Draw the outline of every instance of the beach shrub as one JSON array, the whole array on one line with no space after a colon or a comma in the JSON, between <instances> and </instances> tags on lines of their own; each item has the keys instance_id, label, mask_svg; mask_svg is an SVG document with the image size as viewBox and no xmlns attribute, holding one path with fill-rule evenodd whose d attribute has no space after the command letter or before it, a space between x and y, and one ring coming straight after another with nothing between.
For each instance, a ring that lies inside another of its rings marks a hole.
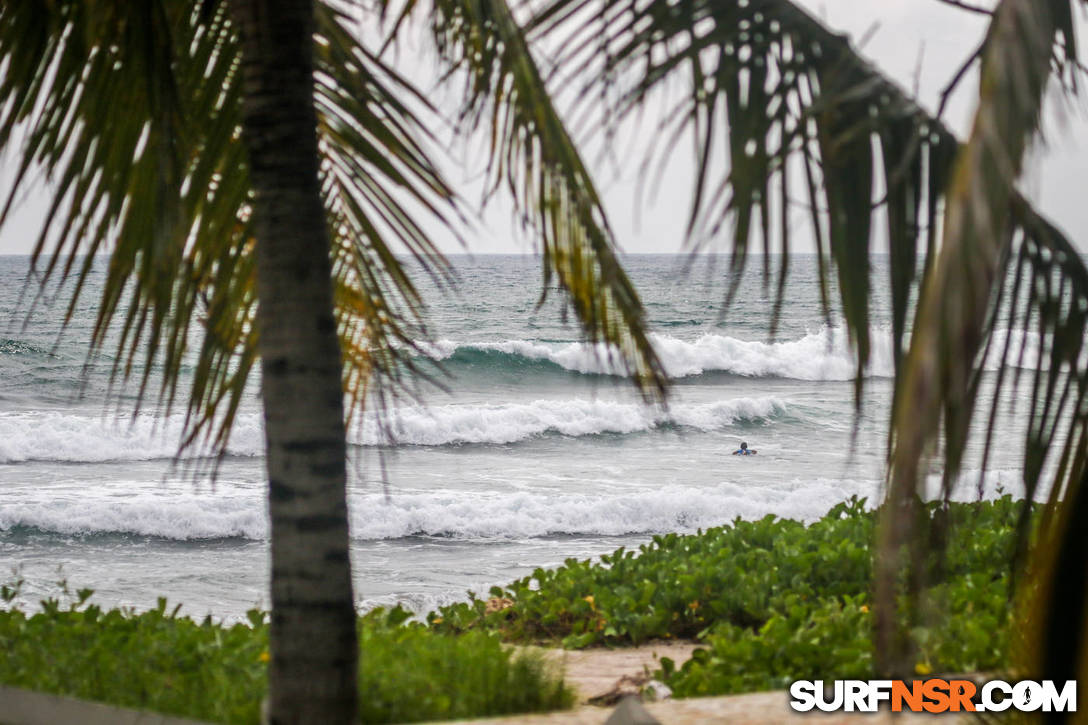
<instances>
[{"instance_id":1,"label":"beach shrub","mask_svg":"<svg viewBox=\"0 0 1088 725\"><path fill-rule=\"evenodd\" d=\"M873 515L864 509L864 501L854 498L835 507L812 525L768 516L756 521L737 520L732 524L689 535L664 534L633 551L622 548L596 562L570 559L557 569L540 569L504 588L492 588L492 598L509 599L513 606L488 613L485 601L475 598L443 608L429 617L432 624L444 631L459 631L478 626L497 629L515 641L561 640L565 646L577 648L595 644L636 644L655 638L694 638L713 624L727 622L742 627L757 627L768 620L787 595L804 598L852 596L869 589L871 576L870 544L874 527Z\"/></svg>"},{"instance_id":2,"label":"beach shrub","mask_svg":"<svg viewBox=\"0 0 1088 725\"><path fill-rule=\"evenodd\" d=\"M494 630L513 641L554 641L570 648L637 644L653 639L694 638L708 645L679 670L667 662L662 675L679 696L779 688L796 678L861 677L873 674L870 605L872 550L876 513L867 508L857 497L837 505L812 525L768 516L755 522L741 521L695 534L658 536L635 551L621 549L596 561L571 559L555 570L538 570L504 588L493 588L489 601L477 598L442 608L427 618L438 631ZM932 563L925 611L909 611L904 602L902 615L914 623L919 672L993 669L1006 663L1009 635L1008 576L1020 503L1007 496L988 502L927 506L928 516L940 520L949 537L945 555Z\"/></svg>"},{"instance_id":3,"label":"beach shrub","mask_svg":"<svg viewBox=\"0 0 1088 725\"><path fill-rule=\"evenodd\" d=\"M104 610L85 603L91 592L83 590L76 601L65 607L56 599L44 601L40 612L29 615L17 609L0 611L0 683L8 685L215 722L252 724L260 722L260 701L265 697L268 654L266 614L255 610L248 613L248 622L226 626L206 620L201 624L168 609L164 599L151 611L140 613L127 609ZM401 609L373 611L360 619L361 656L359 677L361 720L367 723L406 722L553 710L571 706L574 698L559 676L549 671L538 655L511 652L493 633L474 632L464 636L443 635L407 621L410 614Z\"/></svg>"},{"instance_id":4,"label":"beach shrub","mask_svg":"<svg viewBox=\"0 0 1088 725\"><path fill-rule=\"evenodd\" d=\"M671 661L663 663L663 676L676 696L684 697L785 688L795 679L846 678L865 678L871 673L872 655L867 608L860 598L847 596L841 600L827 599L811 603L791 598L780 613L773 614L757 631L722 622L706 637L706 649L697 649L690 660L677 672Z\"/></svg>"},{"instance_id":5,"label":"beach shrub","mask_svg":"<svg viewBox=\"0 0 1088 725\"><path fill-rule=\"evenodd\" d=\"M363 618L360 669L361 714L364 722L380 723L463 718L546 711L567 708L574 704L574 695L538 653L524 651L514 652L492 633L477 631L458 636L439 635L418 623L404 622L412 614L398 608L387 612L378 609Z\"/></svg>"},{"instance_id":6,"label":"beach shrub","mask_svg":"<svg viewBox=\"0 0 1088 725\"><path fill-rule=\"evenodd\" d=\"M807 602L793 599L757 629L743 628L723 622L705 635L706 648L696 650L693 658L677 669L671 661L664 662L661 676L677 697L715 695L787 688L795 679L865 679L873 677L872 623L867 594ZM932 625L913 628L920 648L916 653L915 675L923 676L938 672L977 672L997 669L1007 664L1011 620L1006 577L993 578L970 575L930 590L928 596L932 607L948 608L939 616L930 618Z\"/></svg>"},{"instance_id":7,"label":"beach shrub","mask_svg":"<svg viewBox=\"0 0 1088 725\"><path fill-rule=\"evenodd\" d=\"M100 701L116 705L227 723L258 723L259 707L265 691L267 634L260 612L249 612L251 624L219 625L207 620L200 624L169 609L162 598L156 608L139 614L127 609L103 610L94 605L61 607L55 598L42 602L41 611L30 616L17 609L0 612L0 684Z\"/></svg>"}]
</instances>

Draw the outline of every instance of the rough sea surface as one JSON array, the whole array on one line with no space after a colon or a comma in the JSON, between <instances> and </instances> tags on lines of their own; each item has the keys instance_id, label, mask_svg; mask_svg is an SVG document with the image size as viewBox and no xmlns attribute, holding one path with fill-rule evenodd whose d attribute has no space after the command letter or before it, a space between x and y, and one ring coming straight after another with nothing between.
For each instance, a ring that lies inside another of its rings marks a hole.
<instances>
[{"instance_id":1,"label":"rough sea surface","mask_svg":"<svg viewBox=\"0 0 1088 725\"><path fill-rule=\"evenodd\" d=\"M655 533L683 532L771 514L810 521L849 496L876 497L881 486L892 367L889 317L879 305L873 314L874 348L861 416L855 419L852 359L844 327L822 315L813 257L795 258L777 337L767 336L775 285L765 286L758 263L745 279L728 317L720 313L729 282L727 259L632 255L625 260L650 315L655 344L674 383L667 409L647 407L613 368L605 353L580 343L577 328L564 322L555 294L539 309L541 269L532 256L453 257L460 282L455 292L441 291L420 275L434 336L427 351L448 372L447 391L433 390L422 405L405 405L389 412L395 442L384 439L369 412L351 435L350 513L357 592L362 607L399 602L421 611L545 567L645 542ZM112 350L85 370L87 346L104 267L93 273L79 309L61 335L68 295L51 291L26 318L36 291L25 257L0 257L0 582L24 577L22 600L30 604L57 593L57 581L95 589L99 605L152 606L159 595L183 604L185 613L233 618L255 605L267 605L267 524L259 400L246 400L215 484L196 474L192 459L172 465L183 417L157 414L153 405L131 416L132 388L107 398ZM1018 491L1020 438L1015 423L1000 433L988 473L967 470L955 494L960 500ZM878 294L886 290L887 266L878 259L872 275ZM731 456L742 440L760 452L754 457Z\"/></svg>"}]
</instances>

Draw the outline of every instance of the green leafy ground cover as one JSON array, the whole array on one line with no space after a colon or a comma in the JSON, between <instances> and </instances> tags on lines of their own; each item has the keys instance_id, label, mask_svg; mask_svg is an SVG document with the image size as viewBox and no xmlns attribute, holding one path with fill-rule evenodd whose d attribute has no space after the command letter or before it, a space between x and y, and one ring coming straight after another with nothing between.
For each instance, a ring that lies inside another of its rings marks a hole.
<instances>
[{"instance_id":1,"label":"green leafy ground cover","mask_svg":"<svg viewBox=\"0 0 1088 725\"><path fill-rule=\"evenodd\" d=\"M401 609L374 611L361 618L361 700L363 722L399 722L550 710L570 706L573 696L537 657L513 653L503 642L543 642L575 648L597 645L624 646L656 639L695 638L706 646L680 668L665 660L661 675L679 697L782 688L795 679L866 677L872 674L870 595L875 515L859 500L841 503L812 525L769 517L753 522L740 521L693 535L662 535L635 551L621 549L594 562L573 560L492 590L490 602L476 597L429 614L426 626ZM260 701L265 692L267 632L264 613L250 612L250 623L227 626L175 616L163 602L151 612L104 611L86 602L90 591L82 590L66 606L49 599L33 616L17 610L0 611L0 683L226 723L258 723ZM951 524L948 552L931 574L926 609L914 612L917 672L992 670L1006 664L1010 633L1008 576L1019 504L1006 496L998 501L928 509Z\"/></svg>"},{"instance_id":2,"label":"green leafy ground cover","mask_svg":"<svg viewBox=\"0 0 1088 725\"><path fill-rule=\"evenodd\" d=\"M267 628L263 612L249 612L249 623L224 626L207 621L199 623L168 610L164 599L154 610L138 614L128 610L104 610L84 603L90 591L83 590L73 605L62 607L55 599L43 602L42 611L30 616L19 610L0 611L0 683L221 723L259 723L260 703L266 692ZM362 723L382 723L471 717L561 709L571 705L574 697L559 678L547 670L539 656L512 653L495 635L480 631L464 636L445 635L405 621L411 615L400 609L374 611L360 619L361 659L359 680Z\"/></svg>"},{"instance_id":3,"label":"green leafy ground cover","mask_svg":"<svg viewBox=\"0 0 1088 725\"><path fill-rule=\"evenodd\" d=\"M660 535L634 552L622 549L595 562L570 560L555 570L540 569L506 587L491 590L492 598L512 602L505 610L488 612L487 601L476 598L444 608L428 617L433 628L447 632L492 629L512 641L555 641L570 649L596 645L631 645L657 638L695 638L708 645L680 669L665 662L665 680L679 696L719 694L779 688L798 678L864 677L872 674L870 603L873 540L876 515L856 499L838 505L810 526L769 516L754 522L739 521L694 535ZM928 610L916 613L917 672L986 670L1005 664L1009 640L1008 579L1016 519L1021 505L1007 496L992 502L929 507L929 515L946 517L951 533L947 554L930 579Z\"/></svg>"}]
</instances>

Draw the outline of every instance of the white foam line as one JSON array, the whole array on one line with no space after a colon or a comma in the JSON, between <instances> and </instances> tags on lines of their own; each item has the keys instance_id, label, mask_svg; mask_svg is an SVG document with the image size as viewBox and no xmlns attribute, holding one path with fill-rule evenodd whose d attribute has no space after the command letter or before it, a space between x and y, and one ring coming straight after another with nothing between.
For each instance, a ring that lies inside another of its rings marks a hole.
<instances>
[{"instance_id":1,"label":"white foam line","mask_svg":"<svg viewBox=\"0 0 1088 725\"><path fill-rule=\"evenodd\" d=\"M854 376L855 365L845 330L824 328L795 340L777 342L749 341L725 335L707 334L690 341L653 333L651 339L668 375L674 378L688 377L710 372L723 372L752 377L779 377L806 380L849 380ZM442 340L424 349L437 360L449 359L460 349L492 350L530 360L545 360L576 373L618 375L624 372L606 346L577 343L544 343L521 340L487 343L459 343L449 340ZM885 330L875 332L869 375L890 377L893 373L890 337Z\"/></svg>"},{"instance_id":2,"label":"white foam line","mask_svg":"<svg viewBox=\"0 0 1088 725\"><path fill-rule=\"evenodd\" d=\"M404 444L430 446L479 443L506 444L550 433L571 436L637 433L668 423L704 430L717 430L743 420L763 420L785 412L786 406L780 399L771 397L735 399L700 405L677 405L667 414L642 404L579 399L552 400L490 405L453 405L399 408L389 412L385 431L379 426L374 412L364 415L362 428L350 432L349 439L354 445ZM0 412L0 464L37 460L79 462L151 460L174 456L184 421L179 415L164 419L142 414L134 421L109 419L76 413L48 412ZM252 413L237 416L228 451L231 455L258 456L263 453L264 440L260 415ZM386 430L393 433L392 441L385 435Z\"/></svg>"},{"instance_id":3,"label":"white foam line","mask_svg":"<svg viewBox=\"0 0 1088 725\"><path fill-rule=\"evenodd\" d=\"M750 377L775 377L812 381L844 381L854 379L856 363L845 328L823 328L793 340L774 342L747 340L720 334L706 334L694 340L686 340L662 334L651 334L650 338L669 377L682 378L713 372L721 372ZM624 375L624 369L616 363L615 351L602 344L592 345L581 343L547 343L523 340L510 340L499 342L459 343L448 339L420 346L435 360L448 360L461 349L497 352L530 360L548 361L568 371L585 374ZM874 377L892 377L894 373L891 331L886 325L870 329L871 351L867 375ZM1032 337L1025 339L1023 331L1013 331L1009 362L1014 365L1020 362L1020 344L1027 343L1022 365L1029 369L1036 366L1037 341ZM994 369L1010 332L996 329L987 368Z\"/></svg>"},{"instance_id":4,"label":"white foam line","mask_svg":"<svg viewBox=\"0 0 1088 725\"><path fill-rule=\"evenodd\" d=\"M352 538L358 541L396 539L416 535L448 537L465 540L517 540L556 535L588 535L607 536L693 531L730 522L737 517L754 520L768 514L805 521L819 519L832 505L855 495L867 498L871 506L880 494L878 481L815 478L799 479L769 487L726 482L712 487L673 486L608 493L573 493L550 490L491 493L436 491L421 493L353 494L350 499ZM125 498L69 497L7 503L0 510L0 531L27 526L64 535L117 533L182 540L238 537L265 541L269 532L261 491L249 491L243 494L144 493ZM984 498L992 498L1002 493L1023 494L1018 471L991 471L983 480ZM953 493L953 500L976 500L977 473L966 472ZM929 483L936 492L936 478Z\"/></svg>"}]
</instances>

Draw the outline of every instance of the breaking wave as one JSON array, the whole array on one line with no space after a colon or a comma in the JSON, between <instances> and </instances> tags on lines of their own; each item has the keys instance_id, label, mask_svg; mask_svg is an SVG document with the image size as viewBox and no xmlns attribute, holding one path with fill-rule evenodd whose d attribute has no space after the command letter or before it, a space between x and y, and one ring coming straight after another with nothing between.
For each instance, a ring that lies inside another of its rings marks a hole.
<instances>
[{"instance_id":1,"label":"breaking wave","mask_svg":"<svg viewBox=\"0 0 1088 725\"><path fill-rule=\"evenodd\" d=\"M600 400L539 400L531 402L488 405L454 405L398 410L390 414L389 431L396 443L428 446L475 443L506 444L550 434L574 437L607 434L633 434L670 426L707 431L718 430L737 423L764 421L786 413L786 404L775 397L734 399L705 404L676 405L667 412L635 403L625 403ZM363 427L363 444L372 444L386 440L371 417Z\"/></svg>"},{"instance_id":2,"label":"breaking wave","mask_svg":"<svg viewBox=\"0 0 1088 725\"><path fill-rule=\"evenodd\" d=\"M651 339L668 375L673 378L682 378L717 372L749 377L774 377L816 381L821 380L836 381L853 379L855 365L844 329L825 328L794 340L776 342L748 341L725 335L707 334L690 341L659 334L651 334ZM520 370L551 367L578 374L597 375L622 375L625 371L606 346L581 343L549 343L520 340L486 343L459 343L449 340L442 340L424 349L435 359L444 361L456 375L458 368L485 367ZM869 375L887 377L893 374L890 336L883 334L875 337Z\"/></svg>"},{"instance_id":3,"label":"breaking wave","mask_svg":"<svg viewBox=\"0 0 1088 725\"><path fill-rule=\"evenodd\" d=\"M810 381L845 381L854 379L856 363L845 328L824 328L796 339L773 342L744 340L726 335L706 334L693 340L685 340L666 335L651 334L650 338L669 378L679 379L718 373L754 378L780 378ZM433 344L420 346L430 357L444 363L455 375L465 369L520 374L548 371L586 375L623 376L625 370L613 351L606 345L571 342L564 343L516 340L498 342L460 343L450 340L441 340ZM1015 367L1047 369L1047 360L1038 360L1038 340L1020 330L995 330L986 369L994 370L1009 338L1008 363ZM867 375L871 377L894 377L891 332L889 327L874 327L870 332L871 352Z\"/></svg>"},{"instance_id":4,"label":"breaking wave","mask_svg":"<svg viewBox=\"0 0 1088 725\"><path fill-rule=\"evenodd\" d=\"M515 540L564 535L612 536L693 531L730 522L735 518L754 519L770 514L805 521L817 520L835 503L856 495L874 502L881 491L879 481L815 478L758 486L726 481L712 488L675 485L619 491L577 493L551 490L486 493L452 490L353 494L350 501L352 538L357 541L398 539L423 536L469 540ZM269 537L265 505L260 487L231 493L143 492L128 496L87 497L74 495L13 503L0 508L0 534L87 536L113 534L183 540L240 538L261 541ZM983 496L988 499L1003 493L1022 494L1018 471L991 471L983 481ZM977 497L978 476L967 473L953 492L955 500L972 500Z\"/></svg>"},{"instance_id":5,"label":"breaking wave","mask_svg":"<svg viewBox=\"0 0 1088 725\"><path fill-rule=\"evenodd\" d=\"M540 400L527 403L469 405L465 404L396 409L389 411L382 427L373 413L366 414L361 429L353 429L348 438L355 446L394 445L436 446L470 444L508 444L547 435L576 437L607 434L634 434L669 426L706 431L719 430L734 424L765 421L786 413L786 404L775 397L734 399L705 404L676 405L667 412L640 404L578 399ZM33 461L94 462L155 460L175 456L183 424L181 415L164 419L142 414L133 420L56 411L38 412L0 413L0 464ZM248 413L237 416L227 453L236 456L260 456L264 443L260 414Z\"/></svg>"}]
</instances>

